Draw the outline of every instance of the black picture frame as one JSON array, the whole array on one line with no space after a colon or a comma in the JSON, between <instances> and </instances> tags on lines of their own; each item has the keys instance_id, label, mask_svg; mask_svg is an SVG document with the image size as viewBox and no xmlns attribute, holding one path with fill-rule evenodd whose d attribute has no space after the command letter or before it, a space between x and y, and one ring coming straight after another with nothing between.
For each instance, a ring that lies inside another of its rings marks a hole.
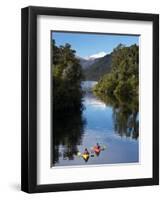
<instances>
[{"instance_id":1,"label":"black picture frame","mask_svg":"<svg viewBox=\"0 0 163 200\"><path fill-rule=\"evenodd\" d=\"M30 7L22 8L21 17L21 78L22 76L21 85L21 134L21 190L29 193L76 190L91 189L109 188L122 187L155 185L159 185L159 14L132 13L124 12L103 11L95 10L69 9L63 8L38 7L31 6ZM57 184L37 185L37 114L37 15L48 15L79 17L95 18L114 19L149 21L153 22L153 178L130 179L126 180L100 181L93 182L71 183Z\"/></svg>"}]
</instances>

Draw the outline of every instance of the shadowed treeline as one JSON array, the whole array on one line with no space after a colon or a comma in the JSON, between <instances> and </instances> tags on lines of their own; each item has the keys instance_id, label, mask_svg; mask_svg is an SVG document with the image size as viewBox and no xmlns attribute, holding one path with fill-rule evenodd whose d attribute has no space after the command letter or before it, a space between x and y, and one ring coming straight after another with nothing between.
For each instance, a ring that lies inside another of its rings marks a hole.
<instances>
[{"instance_id":1,"label":"shadowed treeline","mask_svg":"<svg viewBox=\"0 0 163 200\"><path fill-rule=\"evenodd\" d=\"M52 40L52 66L53 96L53 138L52 163L54 164L59 161L59 157L63 157L63 159L67 159L72 160L74 156L77 152L77 147L81 142L82 138L84 122L82 118L83 102L82 104L83 92L81 86L81 81L83 78L82 69L78 59L75 56L75 50L71 49L71 44L66 44L62 46L57 47L55 44L55 40ZM59 146L63 146L63 151L59 153Z\"/></svg>"},{"instance_id":2,"label":"shadowed treeline","mask_svg":"<svg viewBox=\"0 0 163 200\"><path fill-rule=\"evenodd\" d=\"M57 47L54 40L52 40L52 70L53 92L53 108L54 112L73 112L77 111L82 110L82 97L83 95L81 87L81 81L83 77L81 66L78 59L75 56L75 50L71 50L71 45L67 44L64 45L66 46L61 46Z\"/></svg>"},{"instance_id":3,"label":"shadowed treeline","mask_svg":"<svg viewBox=\"0 0 163 200\"><path fill-rule=\"evenodd\" d=\"M82 113L80 112L76 113L73 113L65 115L58 115L58 116L54 114L53 121L53 145L52 145L54 149L53 150L54 154L53 155L53 162L54 164L59 161L59 157L61 157L64 159L72 160L74 159L74 155L77 155L78 149L77 150L77 145L80 145L82 142L82 136L84 132L84 129L85 121L82 117ZM59 146L62 146L63 148L61 152L59 152Z\"/></svg>"}]
</instances>

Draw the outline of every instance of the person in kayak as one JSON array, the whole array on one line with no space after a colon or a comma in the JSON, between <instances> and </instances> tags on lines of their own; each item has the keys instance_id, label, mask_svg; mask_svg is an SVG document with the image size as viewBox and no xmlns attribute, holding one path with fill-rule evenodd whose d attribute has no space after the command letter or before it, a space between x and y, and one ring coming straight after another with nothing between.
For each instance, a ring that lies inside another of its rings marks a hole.
<instances>
[{"instance_id":1,"label":"person in kayak","mask_svg":"<svg viewBox=\"0 0 163 200\"><path fill-rule=\"evenodd\" d=\"M94 153L98 156L99 156L101 149L101 145L100 147L99 143L95 143L97 144L94 146Z\"/></svg>"},{"instance_id":2,"label":"person in kayak","mask_svg":"<svg viewBox=\"0 0 163 200\"><path fill-rule=\"evenodd\" d=\"M86 147L82 155L82 156L85 161L86 162L87 162L89 158L89 154L90 154L87 148Z\"/></svg>"},{"instance_id":3,"label":"person in kayak","mask_svg":"<svg viewBox=\"0 0 163 200\"><path fill-rule=\"evenodd\" d=\"M83 153L84 154L89 155L89 152L87 148L86 147Z\"/></svg>"},{"instance_id":4,"label":"person in kayak","mask_svg":"<svg viewBox=\"0 0 163 200\"><path fill-rule=\"evenodd\" d=\"M96 142L95 149L99 149L99 151L101 147L98 142L97 144Z\"/></svg>"}]
</instances>

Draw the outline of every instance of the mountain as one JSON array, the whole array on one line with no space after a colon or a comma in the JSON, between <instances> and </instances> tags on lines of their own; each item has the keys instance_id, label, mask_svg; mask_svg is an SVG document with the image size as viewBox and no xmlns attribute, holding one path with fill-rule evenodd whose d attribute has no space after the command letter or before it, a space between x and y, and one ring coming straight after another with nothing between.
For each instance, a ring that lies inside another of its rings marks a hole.
<instances>
[{"instance_id":1,"label":"mountain","mask_svg":"<svg viewBox=\"0 0 163 200\"><path fill-rule=\"evenodd\" d=\"M90 59L88 60L93 59L91 60L103 57L108 54L105 52L99 52L97 53L87 57L86 59Z\"/></svg>"},{"instance_id":2,"label":"mountain","mask_svg":"<svg viewBox=\"0 0 163 200\"><path fill-rule=\"evenodd\" d=\"M80 63L83 69L83 72L85 76L86 81L87 80L98 81L103 75L110 72L111 68L111 54L108 54L102 57L92 59L92 58L87 60L85 59L80 59Z\"/></svg>"},{"instance_id":3,"label":"mountain","mask_svg":"<svg viewBox=\"0 0 163 200\"><path fill-rule=\"evenodd\" d=\"M93 59L91 58L87 59L78 57L78 58L80 61L80 63L83 69L85 69L89 67L95 63L96 63L98 59Z\"/></svg>"}]
</instances>

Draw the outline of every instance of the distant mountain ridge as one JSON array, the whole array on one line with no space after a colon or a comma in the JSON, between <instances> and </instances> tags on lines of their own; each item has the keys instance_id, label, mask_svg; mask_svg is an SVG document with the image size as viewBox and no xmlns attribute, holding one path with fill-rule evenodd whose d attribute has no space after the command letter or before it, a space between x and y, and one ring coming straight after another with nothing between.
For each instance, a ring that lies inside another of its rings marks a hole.
<instances>
[{"instance_id":1,"label":"distant mountain ridge","mask_svg":"<svg viewBox=\"0 0 163 200\"><path fill-rule=\"evenodd\" d=\"M84 75L86 80L97 81L105 74L110 72L111 68L111 54L108 54L102 57L96 58L91 57L88 59L86 59L78 57L78 58L80 61L81 67L82 65Z\"/></svg>"},{"instance_id":2,"label":"distant mountain ridge","mask_svg":"<svg viewBox=\"0 0 163 200\"><path fill-rule=\"evenodd\" d=\"M93 58L87 59L78 57L78 58L80 61L80 63L83 69L85 69L89 67L95 63L97 62L98 58L96 59L91 59Z\"/></svg>"}]
</instances>

